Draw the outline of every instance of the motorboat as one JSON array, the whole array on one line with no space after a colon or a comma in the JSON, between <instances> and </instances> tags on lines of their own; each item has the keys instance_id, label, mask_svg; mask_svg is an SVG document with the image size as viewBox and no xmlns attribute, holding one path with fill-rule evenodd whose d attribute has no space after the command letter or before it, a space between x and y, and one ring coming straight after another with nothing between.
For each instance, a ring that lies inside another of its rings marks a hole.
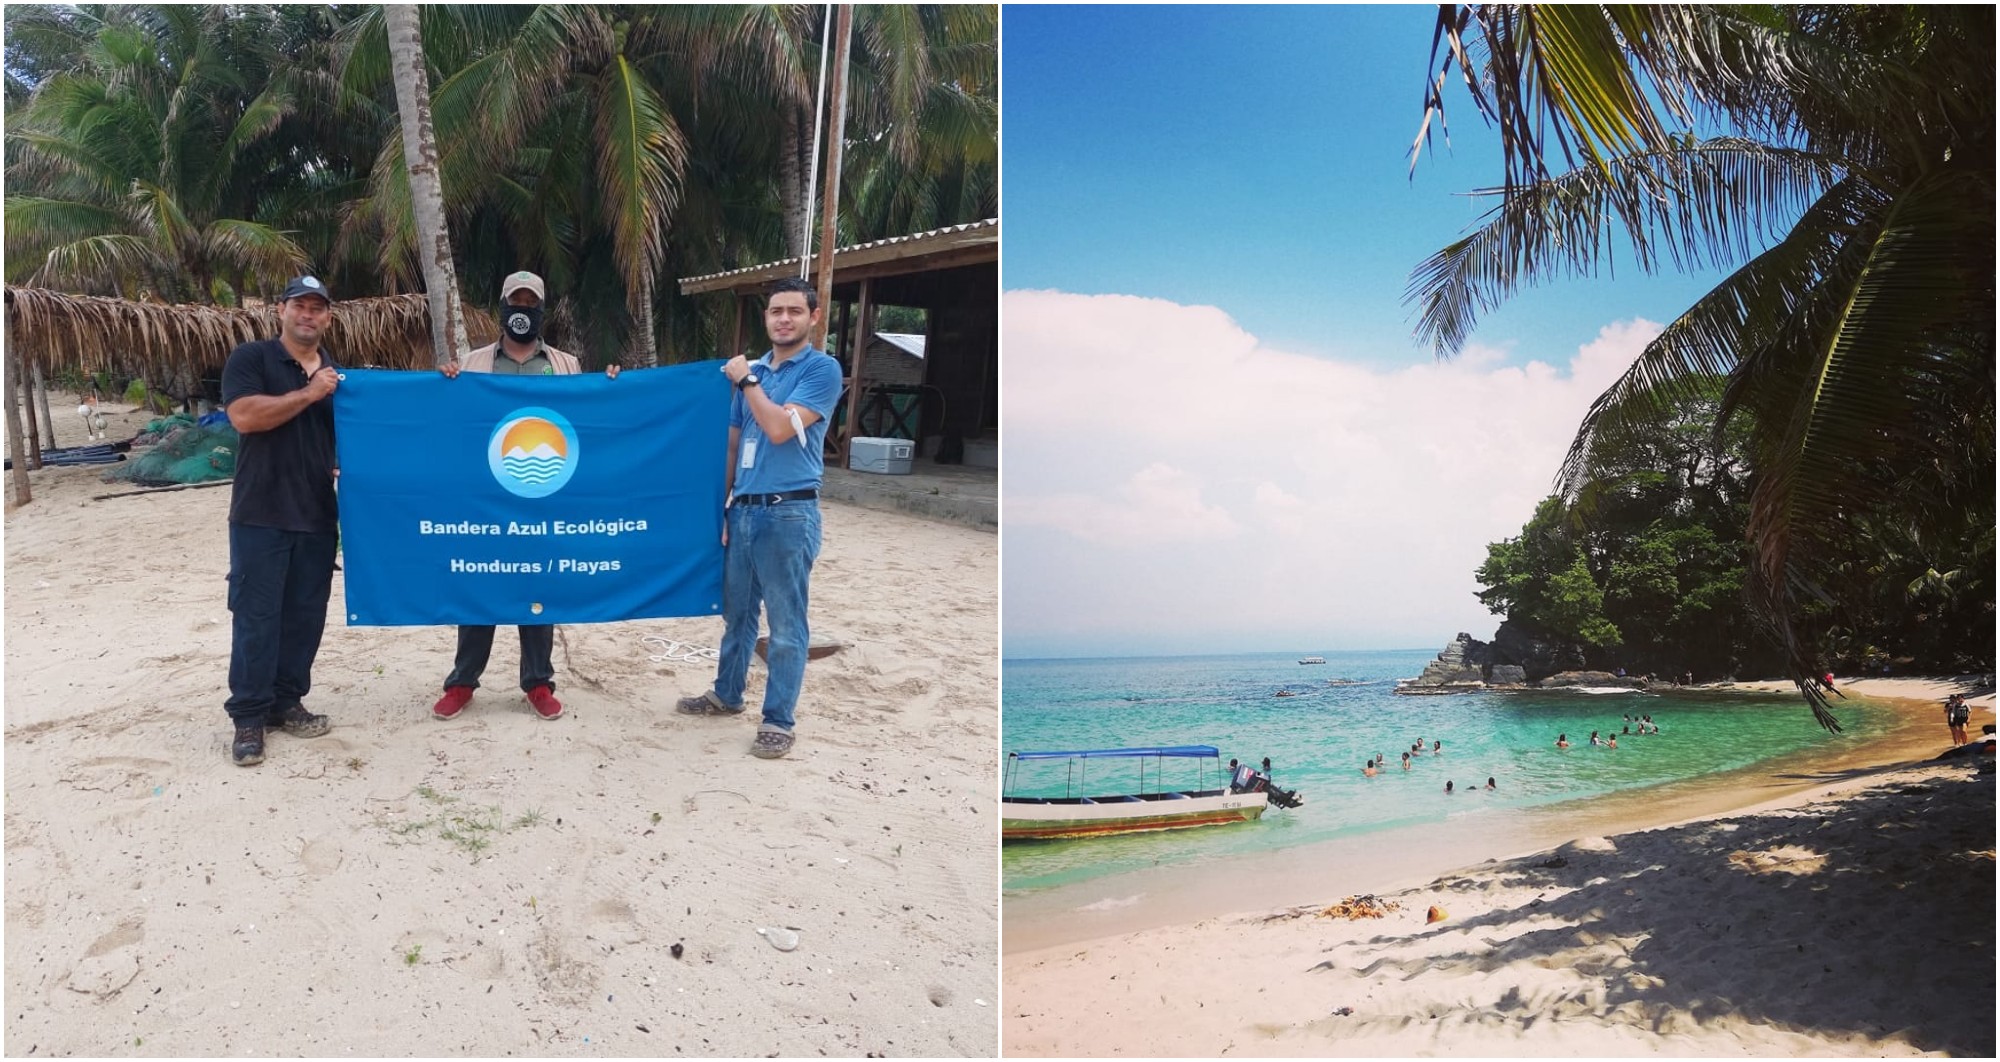
<instances>
[{"instance_id":1,"label":"motorboat","mask_svg":"<svg viewBox=\"0 0 2000 1062\"><path fill-rule=\"evenodd\" d=\"M1001 800L1002 841L1068 839L1255 821L1271 803L1288 809L1304 802L1295 792L1270 785L1269 779L1248 765L1238 766L1233 774L1221 768L1219 751L1214 746L1172 746L1164 747L1009 753L1006 771L1006 787ZM1062 796L1011 795L1021 787L1021 765L1056 760L1067 761ZM1120 761L1137 761L1136 785L1091 784L1089 776L1093 762L1109 766ZM1190 788L1168 788L1162 781L1163 766L1169 761L1192 765L1197 784Z\"/></svg>"},{"instance_id":2,"label":"motorboat","mask_svg":"<svg viewBox=\"0 0 2000 1062\"><path fill-rule=\"evenodd\" d=\"M1301 665L1323 665L1327 663L1326 658L1319 656L1308 656L1297 661Z\"/></svg>"}]
</instances>

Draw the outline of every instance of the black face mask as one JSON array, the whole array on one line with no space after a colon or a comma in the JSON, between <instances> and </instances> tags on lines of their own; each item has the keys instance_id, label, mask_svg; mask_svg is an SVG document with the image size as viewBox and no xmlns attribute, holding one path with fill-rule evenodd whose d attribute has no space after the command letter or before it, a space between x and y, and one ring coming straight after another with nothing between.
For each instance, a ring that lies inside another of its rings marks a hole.
<instances>
[{"instance_id":1,"label":"black face mask","mask_svg":"<svg viewBox=\"0 0 2000 1062\"><path fill-rule=\"evenodd\" d=\"M502 305L501 310L501 322L508 337L519 342L534 340L538 336L542 321L543 311L541 307L529 307Z\"/></svg>"}]
</instances>

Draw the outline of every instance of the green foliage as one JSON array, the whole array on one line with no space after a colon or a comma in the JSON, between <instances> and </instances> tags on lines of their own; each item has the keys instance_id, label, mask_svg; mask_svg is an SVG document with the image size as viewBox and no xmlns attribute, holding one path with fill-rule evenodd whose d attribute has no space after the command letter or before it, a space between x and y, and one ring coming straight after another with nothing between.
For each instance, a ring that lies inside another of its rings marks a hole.
<instances>
[{"instance_id":1,"label":"green foliage","mask_svg":"<svg viewBox=\"0 0 2000 1062\"><path fill-rule=\"evenodd\" d=\"M1991 6L1477 5L1441 9L1419 148L1442 122L1447 86L1464 84L1481 116L1500 127L1505 183L1480 193L1499 200L1476 230L1433 255L1413 272L1408 298L1420 307L1419 331L1445 356L1463 347L1478 318L1530 283L1598 272L1622 250L1645 272L1724 267L1725 279L1672 321L1586 414L1561 473L1565 501L1587 509L1603 452L1669 429L1683 404L1725 381L1710 428L1744 433L1748 599L1823 725L1837 728L1812 680L1827 664L1894 643L1916 657L1991 665L1993 506L1995 12ZM1629 602L1659 597L1664 583L1657 557L1625 560Z\"/></svg>"}]
</instances>

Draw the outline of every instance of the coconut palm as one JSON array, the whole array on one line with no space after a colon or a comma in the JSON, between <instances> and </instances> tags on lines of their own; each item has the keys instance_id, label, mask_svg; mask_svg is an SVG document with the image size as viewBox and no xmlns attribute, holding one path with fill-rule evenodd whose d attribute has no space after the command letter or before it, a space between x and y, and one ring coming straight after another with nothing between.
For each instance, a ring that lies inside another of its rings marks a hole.
<instances>
[{"instance_id":1,"label":"coconut palm","mask_svg":"<svg viewBox=\"0 0 2000 1062\"><path fill-rule=\"evenodd\" d=\"M282 58L272 45L277 17L270 9L137 5L94 8L36 8L7 14L10 32L27 31L29 46L18 68L10 39L6 222L9 278L82 291L144 292L167 300L232 301L244 287L266 286L304 267L309 256L274 219L258 216L257 206L301 173L269 164L287 145L282 132L294 100L270 75Z\"/></svg>"},{"instance_id":2,"label":"coconut palm","mask_svg":"<svg viewBox=\"0 0 2000 1062\"><path fill-rule=\"evenodd\" d=\"M1860 514L1921 504L1984 513L1990 538L1992 505L1994 20L1991 7L1467 6L1441 9L1420 149L1443 123L1445 86L1455 72L1502 140L1505 180L1482 224L1417 267L1409 288L1422 335L1447 357L1464 343L1479 315L1525 284L1607 268L1621 250L1642 270L1722 265L1734 271L1666 328L1587 413L1564 467L1561 484L1572 493L1604 432L1656 423L1712 378L1727 379L1717 425L1746 418L1756 475L1750 520L1753 599L1821 724L1838 729L1817 686L1823 650L1808 616L1830 597L1827 566ZM1921 500L1895 488L1915 469L1946 466L1953 474Z\"/></svg>"},{"instance_id":3,"label":"coconut palm","mask_svg":"<svg viewBox=\"0 0 2000 1062\"><path fill-rule=\"evenodd\" d=\"M399 111L402 146L410 188L412 209L431 316L435 361L441 366L468 350L450 239L445 223L428 82L419 18L415 6L396 4L383 7Z\"/></svg>"}]
</instances>

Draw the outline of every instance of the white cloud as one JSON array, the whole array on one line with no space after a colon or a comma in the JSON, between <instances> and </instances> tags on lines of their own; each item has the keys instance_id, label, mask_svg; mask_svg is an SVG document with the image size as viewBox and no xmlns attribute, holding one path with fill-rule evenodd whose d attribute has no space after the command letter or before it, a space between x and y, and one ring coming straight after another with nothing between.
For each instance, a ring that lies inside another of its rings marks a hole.
<instances>
[{"instance_id":1,"label":"white cloud","mask_svg":"<svg viewBox=\"0 0 2000 1062\"><path fill-rule=\"evenodd\" d=\"M1094 642L1182 651L1190 644L1235 648L1368 648L1440 645L1459 629L1487 636L1496 621L1471 596L1486 543L1515 534L1547 492L1581 415L1660 329L1645 320L1614 324L1556 365L1499 348L1481 347L1450 363L1427 362L1392 371L1264 347L1220 310L1128 296L1014 290L1003 297L1004 615L1009 656L1059 643L1089 652Z\"/></svg>"},{"instance_id":2,"label":"white cloud","mask_svg":"<svg viewBox=\"0 0 2000 1062\"><path fill-rule=\"evenodd\" d=\"M1085 541L1128 547L1167 542L1203 541L1230 537L1242 530L1226 510L1203 502L1200 484L1182 471L1158 462L1139 470L1105 497L1071 492L1021 498L1009 508L1008 519L1023 526L1054 527Z\"/></svg>"}]
</instances>

